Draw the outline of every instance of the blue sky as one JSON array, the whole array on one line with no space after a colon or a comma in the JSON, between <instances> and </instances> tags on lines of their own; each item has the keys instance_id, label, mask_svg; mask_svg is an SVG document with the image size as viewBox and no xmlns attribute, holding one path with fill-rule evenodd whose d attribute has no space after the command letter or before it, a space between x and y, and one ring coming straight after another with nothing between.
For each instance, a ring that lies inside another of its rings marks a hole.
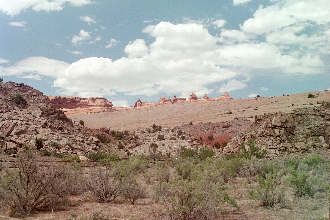
<instances>
[{"instance_id":1,"label":"blue sky","mask_svg":"<svg viewBox=\"0 0 330 220\"><path fill-rule=\"evenodd\" d=\"M100 96L108 98L117 105L130 105L138 98L149 101L155 101L164 96L188 96L192 91L200 96L206 93L213 97L218 96L227 91L234 97L246 97L256 95L269 96L326 89L330 89L330 0L211 0L207 1L187 0L119 0L0 0L0 73L6 81L24 82L42 91L47 95Z\"/></svg>"}]
</instances>

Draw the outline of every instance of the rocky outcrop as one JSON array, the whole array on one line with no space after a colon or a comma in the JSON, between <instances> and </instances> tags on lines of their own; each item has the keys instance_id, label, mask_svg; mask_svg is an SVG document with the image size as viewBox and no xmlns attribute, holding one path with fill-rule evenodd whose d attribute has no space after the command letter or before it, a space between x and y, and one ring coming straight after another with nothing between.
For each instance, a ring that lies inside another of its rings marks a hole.
<instances>
[{"instance_id":1,"label":"rocky outcrop","mask_svg":"<svg viewBox=\"0 0 330 220\"><path fill-rule=\"evenodd\" d=\"M0 150L8 154L14 154L26 148L36 148L36 139L43 144L39 146L39 150L46 150L50 152L82 154L98 149L98 142L95 138L87 136L83 131L82 125L67 118L65 114L52 103L47 96L29 86L12 82L0 83L0 140Z\"/></svg>"},{"instance_id":2,"label":"rocky outcrop","mask_svg":"<svg viewBox=\"0 0 330 220\"><path fill-rule=\"evenodd\" d=\"M193 93L191 95L190 93L188 100L191 101L197 101L198 99L197 95Z\"/></svg>"},{"instance_id":3,"label":"rocky outcrop","mask_svg":"<svg viewBox=\"0 0 330 220\"><path fill-rule=\"evenodd\" d=\"M229 94L228 92L224 92L221 96L215 98L215 100L221 100L225 101L228 100L232 100L233 99Z\"/></svg>"},{"instance_id":4,"label":"rocky outcrop","mask_svg":"<svg viewBox=\"0 0 330 220\"><path fill-rule=\"evenodd\" d=\"M233 153L239 151L241 143L247 143L249 139L254 139L258 147L266 150L269 157L275 157L283 154L294 153L300 153L323 149L324 150L329 149L330 141L329 143L330 135L330 108L324 105L322 106L307 108L302 108L296 109L291 113L283 113L279 112L274 114L267 114L254 117L254 121L249 130L239 135L232 140L223 151L225 153Z\"/></svg>"}]
</instances>

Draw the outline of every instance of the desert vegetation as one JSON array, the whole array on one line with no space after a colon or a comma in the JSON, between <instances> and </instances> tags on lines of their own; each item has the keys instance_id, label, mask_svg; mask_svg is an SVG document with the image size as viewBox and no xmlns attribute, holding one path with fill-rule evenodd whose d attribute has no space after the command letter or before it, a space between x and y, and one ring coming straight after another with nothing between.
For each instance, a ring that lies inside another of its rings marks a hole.
<instances>
[{"instance_id":1,"label":"desert vegetation","mask_svg":"<svg viewBox=\"0 0 330 220\"><path fill-rule=\"evenodd\" d=\"M97 162L95 166L87 172L83 172L85 163L74 160L69 161L66 165L58 165L47 167L40 162L40 156L37 152L27 151L21 153L17 159L17 170L6 169L4 165L1 172L0 187L0 199L2 208L9 211L10 216L23 217L34 215L43 210L68 210L73 204L72 198L83 197L85 203L92 202L106 204L110 207L118 203L148 208L148 204L157 204L160 208L159 213L153 216L154 219L214 219L247 211L246 209L257 208L263 216L270 214L279 219L293 215L297 219L325 219L328 210L329 182L329 159L326 155L317 154L293 155L275 159L269 161L251 139L248 147L242 147L241 152L233 155L216 156L211 148L203 148L199 150L189 149L182 147L177 157L170 157L166 160L156 161L151 157L143 156L133 156L121 161L117 155L102 153L92 153L88 155L89 160ZM112 219L111 214L104 210L102 212L69 214L65 219ZM141 201L150 201L147 204Z\"/></svg>"}]
</instances>

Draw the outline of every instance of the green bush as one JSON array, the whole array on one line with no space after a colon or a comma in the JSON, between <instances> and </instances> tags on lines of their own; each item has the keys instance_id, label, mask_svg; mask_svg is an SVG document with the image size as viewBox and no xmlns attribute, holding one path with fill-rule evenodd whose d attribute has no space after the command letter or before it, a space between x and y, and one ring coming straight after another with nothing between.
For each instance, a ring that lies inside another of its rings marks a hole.
<instances>
[{"instance_id":1,"label":"green bush","mask_svg":"<svg viewBox=\"0 0 330 220\"><path fill-rule=\"evenodd\" d=\"M115 154L106 153L100 152L92 152L87 155L87 157L88 159L94 162L99 162L103 165L106 165L114 161L116 161L120 160L119 156Z\"/></svg>"},{"instance_id":2,"label":"green bush","mask_svg":"<svg viewBox=\"0 0 330 220\"><path fill-rule=\"evenodd\" d=\"M182 159L178 161L175 167L176 169L177 174L183 179L190 179L194 168L194 162L190 159Z\"/></svg>"},{"instance_id":3,"label":"green bush","mask_svg":"<svg viewBox=\"0 0 330 220\"><path fill-rule=\"evenodd\" d=\"M310 98L315 98L316 96L310 93L309 93L307 97Z\"/></svg>"},{"instance_id":4,"label":"green bush","mask_svg":"<svg viewBox=\"0 0 330 220\"><path fill-rule=\"evenodd\" d=\"M281 187L281 176L277 173L269 172L271 173L266 173L264 177L263 176L259 176L258 181L258 186L256 190L252 192L250 192L252 197L261 201L262 206L269 207L273 207L277 204L280 204L281 206L285 206L285 201L284 192L282 188Z\"/></svg>"},{"instance_id":5,"label":"green bush","mask_svg":"<svg viewBox=\"0 0 330 220\"><path fill-rule=\"evenodd\" d=\"M79 156L75 155L65 155L60 159L63 159L61 160L65 162L69 162L73 163L76 162L80 162L80 160Z\"/></svg>"},{"instance_id":6,"label":"green bush","mask_svg":"<svg viewBox=\"0 0 330 220\"><path fill-rule=\"evenodd\" d=\"M183 146L180 149L179 153L179 157L184 158L194 158L198 157L198 151L193 149L187 148Z\"/></svg>"},{"instance_id":7,"label":"green bush","mask_svg":"<svg viewBox=\"0 0 330 220\"><path fill-rule=\"evenodd\" d=\"M198 159L204 160L208 158L213 157L215 154L212 149L208 148L203 148L201 149L200 149L198 157L200 158Z\"/></svg>"},{"instance_id":8,"label":"green bush","mask_svg":"<svg viewBox=\"0 0 330 220\"><path fill-rule=\"evenodd\" d=\"M294 171L292 172L291 173L290 182L293 187L294 187L295 191L295 195L299 197L308 196L312 197L315 195L315 191L313 189L312 183L310 182L309 175L306 174L306 173L299 171Z\"/></svg>"},{"instance_id":9,"label":"green bush","mask_svg":"<svg viewBox=\"0 0 330 220\"><path fill-rule=\"evenodd\" d=\"M249 139L248 143L248 147L247 147L243 144L241 144L241 151L240 156L246 159L250 159L249 160L253 158L261 159L265 157L266 155L266 151L258 148L256 145L254 140L253 139Z\"/></svg>"}]
</instances>

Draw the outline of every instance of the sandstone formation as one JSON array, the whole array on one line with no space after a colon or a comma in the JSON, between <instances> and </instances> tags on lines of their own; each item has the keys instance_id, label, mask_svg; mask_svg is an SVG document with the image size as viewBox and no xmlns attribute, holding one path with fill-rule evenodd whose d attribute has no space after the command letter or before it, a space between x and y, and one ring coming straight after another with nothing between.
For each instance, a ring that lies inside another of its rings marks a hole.
<instances>
[{"instance_id":1,"label":"sandstone formation","mask_svg":"<svg viewBox=\"0 0 330 220\"><path fill-rule=\"evenodd\" d=\"M36 142L39 140L38 150L45 150L50 152L63 153L71 153L81 155L94 150L98 150L98 141L96 138L87 136L84 134L82 125L67 118L65 114L52 103L47 96L29 86L12 82L0 83L0 145L0 150L8 154L14 154L26 148L36 148Z\"/></svg>"},{"instance_id":2,"label":"sandstone formation","mask_svg":"<svg viewBox=\"0 0 330 220\"><path fill-rule=\"evenodd\" d=\"M224 92L221 96L215 98L215 100L221 100L225 101L227 100L231 100L234 98L230 97L230 96L228 92Z\"/></svg>"},{"instance_id":3,"label":"sandstone formation","mask_svg":"<svg viewBox=\"0 0 330 220\"><path fill-rule=\"evenodd\" d=\"M191 101L197 101L198 99L197 95L193 93L191 95L190 93L188 100Z\"/></svg>"},{"instance_id":4,"label":"sandstone formation","mask_svg":"<svg viewBox=\"0 0 330 220\"><path fill-rule=\"evenodd\" d=\"M55 107L63 110L66 114L85 113L93 113L100 112L111 111L113 106L112 102L111 102L104 98L100 97L84 98L68 96L50 96L49 98L51 102Z\"/></svg>"}]
</instances>

